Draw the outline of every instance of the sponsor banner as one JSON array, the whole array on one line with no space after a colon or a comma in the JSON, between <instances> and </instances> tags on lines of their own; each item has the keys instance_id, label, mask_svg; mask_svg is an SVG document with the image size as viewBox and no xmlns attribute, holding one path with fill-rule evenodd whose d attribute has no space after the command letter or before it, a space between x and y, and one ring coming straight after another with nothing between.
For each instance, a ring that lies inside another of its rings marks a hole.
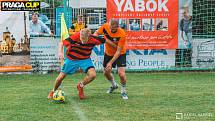
<instances>
[{"instance_id":1,"label":"sponsor banner","mask_svg":"<svg viewBox=\"0 0 215 121\"><path fill-rule=\"evenodd\" d=\"M55 33L56 31L55 35L57 36L60 36L61 34L61 16L64 11L64 8L62 7L57 7L55 10L56 21L55 28ZM72 8L70 7L65 8L67 9L67 14L65 15L66 25L67 23L67 28L70 28L71 26L72 21L71 23L72 17Z\"/></svg>"},{"instance_id":2,"label":"sponsor banner","mask_svg":"<svg viewBox=\"0 0 215 121\"><path fill-rule=\"evenodd\" d=\"M40 1L23 1L19 0L21 1L15 1L17 0L12 1L2 0L4 1L0 1L1 3L1 11L40 11Z\"/></svg>"},{"instance_id":3,"label":"sponsor banner","mask_svg":"<svg viewBox=\"0 0 215 121\"><path fill-rule=\"evenodd\" d=\"M37 38L32 38L31 41L30 45L31 51L30 55L31 59L31 64L33 68L33 71L38 72L40 72L51 71L59 69L60 65L60 63L58 57L58 47L59 39L58 39L51 37L35 37Z\"/></svg>"},{"instance_id":4,"label":"sponsor banner","mask_svg":"<svg viewBox=\"0 0 215 121\"><path fill-rule=\"evenodd\" d=\"M202 68L214 68L215 66L215 38L213 39L195 39L193 43L193 50L192 65L193 67Z\"/></svg>"},{"instance_id":5,"label":"sponsor banner","mask_svg":"<svg viewBox=\"0 0 215 121\"><path fill-rule=\"evenodd\" d=\"M145 69L166 68L175 67L175 50L128 50L127 53L126 57L127 59L127 65L126 69L132 69L136 70ZM91 56L96 70L101 70L103 69L103 65L104 51L104 45L100 45L102 46L97 46L95 47Z\"/></svg>"},{"instance_id":6,"label":"sponsor banner","mask_svg":"<svg viewBox=\"0 0 215 121\"><path fill-rule=\"evenodd\" d=\"M1 72L9 72L14 71L12 72L19 71L29 71L30 59L29 37L29 21L25 21L28 20L28 12L16 12L12 11L8 12L4 11L0 11L0 17L1 15L0 24L0 68Z\"/></svg>"},{"instance_id":7,"label":"sponsor banner","mask_svg":"<svg viewBox=\"0 0 215 121\"><path fill-rule=\"evenodd\" d=\"M51 38L47 37L41 37L39 38L32 38L31 41L31 63L34 71L41 71L41 72L53 70L59 70L60 66L60 63L58 59L58 39ZM166 68L174 67L175 65L175 50L131 50L127 51L127 69L132 69L136 70L145 69ZM103 68L104 49L104 45L100 45L102 46L96 46L93 50L91 57L96 70L102 70Z\"/></svg>"},{"instance_id":8,"label":"sponsor banner","mask_svg":"<svg viewBox=\"0 0 215 121\"><path fill-rule=\"evenodd\" d=\"M22 66L4 66L0 67L0 73L11 72L23 72L27 71L28 72L32 71L32 66L28 65L24 65Z\"/></svg>"},{"instance_id":9,"label":"sponsor banner","mask_svg":"<svg viewBox=\"0 0 215 121\"><path fill-rule=\"evenodd\" d=\"M179 0L107 0L107 18L109 22L111 18L115 18L119 19L119 23L122 28L126 30L127 36L127 49L133 50L154 49L174 49L178 48L178 20Z\"/></svg>"}]
</instances>

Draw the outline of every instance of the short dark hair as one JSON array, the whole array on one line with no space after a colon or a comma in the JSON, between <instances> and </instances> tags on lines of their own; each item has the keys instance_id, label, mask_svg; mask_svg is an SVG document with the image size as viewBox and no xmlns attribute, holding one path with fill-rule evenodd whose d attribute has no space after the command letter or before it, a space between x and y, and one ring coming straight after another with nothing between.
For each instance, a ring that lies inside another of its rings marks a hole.
<instances>
[{"instance_id":1,"label":"short dark hair","mask_svg":"<svg viewBox=\"0 0 215 121\"><path fill-rule=\"evenodd\" d=\"M110 21L110 25L116 24L119 28L119 20L117 19L111 19Z\"/></svg>"},{"instance_id":2,"label":"short dark hair","mask_svg":"<svg viewBox=\"0 0 215 121\"><path fill-rule=\"evenodd\" d=\"M34 12L33 14L32 12L32 16L36 15L39 16L39 13L38 12Z\"/></svg>"}]
</instances>

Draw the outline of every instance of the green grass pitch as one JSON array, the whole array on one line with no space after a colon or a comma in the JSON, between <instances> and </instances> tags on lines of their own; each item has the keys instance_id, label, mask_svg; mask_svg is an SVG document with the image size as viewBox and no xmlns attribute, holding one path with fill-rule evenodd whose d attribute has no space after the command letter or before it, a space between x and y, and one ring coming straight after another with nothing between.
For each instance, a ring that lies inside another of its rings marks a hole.
<instances>
[{"instance_id":1,"label":"green grass pitch","mask_svg":"<svg viewBox=\"0 0 215 121\"><path fill-rule=\"evenodd\" d=\"M79 100L77 93L76 85L85 75L80 73L68 76L64 79L63 90L66 95L66 104L58 104L48 101L46 97L53 86L54 79L56 78L57 74L40 75L0 75L0 121L178 121L215 121L215 73L211 72L206 72L202 73L198 72L170 73L127 73L127 90L129 98L127 101L120 98L120 88L112 94L107 94L105 93L110 85L108 81L105 80L104 76L100 73L97 74L97 78L91 83L85 87L85 94L87 99L83 100ZM118 75L114 74L116 81L119 83Z\"/></svg>"}]
</instances>

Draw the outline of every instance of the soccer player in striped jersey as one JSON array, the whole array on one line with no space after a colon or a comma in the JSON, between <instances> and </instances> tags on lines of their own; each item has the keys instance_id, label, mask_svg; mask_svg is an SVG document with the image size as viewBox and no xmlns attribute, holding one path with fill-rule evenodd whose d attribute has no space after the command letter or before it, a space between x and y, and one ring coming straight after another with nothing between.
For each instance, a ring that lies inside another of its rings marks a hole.
<instances>
[{"instance_id":1,"label":"soccer player in striped jersey","mask_svg":"<svg viewBox=\"0 0 215 121\"><path fill-rule=\"evenodd\" d=\"M52 99L54 91L56 91L62 82L62 81L66 76L68 74L72 74L76 72L80 67L86 74L85 78L80 82L78 83L77 88L79 93L78 94L80 99L84 99L85 98L84 94L83 87L88 84L95 79L96 75L95 69L90 57L92 51L94 46L99 45L103 43L107 43L108 44L114 48L117 46L112 42L110 40L106 40L103 38L98 37L91 34L91 30L86 28L84 29L83 29L79 32L69 37L61 42L59 46L59 55L60 59L64 59L63 54L64 56L63 50L63 46L66 46L67 50L66 53L66 57L64 61L64 65L62 66L61 71L57 78L56 79L54 87L52 91L51 90L48 96L48 99Z\"/></svg>"}]
</instances>

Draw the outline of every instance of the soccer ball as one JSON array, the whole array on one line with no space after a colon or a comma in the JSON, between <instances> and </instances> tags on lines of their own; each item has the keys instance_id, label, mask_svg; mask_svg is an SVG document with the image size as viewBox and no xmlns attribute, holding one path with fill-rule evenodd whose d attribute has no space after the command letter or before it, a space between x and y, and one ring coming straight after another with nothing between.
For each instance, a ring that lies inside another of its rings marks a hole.
<instances>
[{"instance_id":1,"label":"soccer ball","mask_svg":"<svg viewBox=\"0 0 215 121\"><path fill-rule=\"evenodd\" d=\"M56 90L53 95L53 101L55 102L64 103L65 101L65 95L64 91L60 90Z\"/></svg>"}]
</instances>

